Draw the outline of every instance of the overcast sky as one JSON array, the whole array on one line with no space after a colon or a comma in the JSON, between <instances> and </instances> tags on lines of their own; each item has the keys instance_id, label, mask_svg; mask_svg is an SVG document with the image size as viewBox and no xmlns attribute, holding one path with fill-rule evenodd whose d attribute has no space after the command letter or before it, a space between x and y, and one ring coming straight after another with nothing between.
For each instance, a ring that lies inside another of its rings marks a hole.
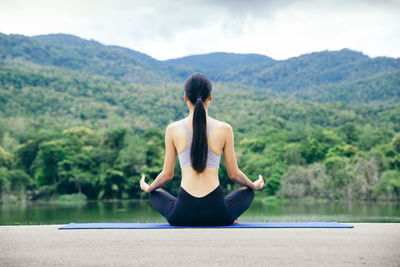
<instances>
[{"instance_id":1,"label":"overcast sky","mask_svg":"<svg viewBox=\"0 0 400 267\"><path fill-rule=\"evenodd\" d=\"M381 56L400 57L400 0L271 0L267 1L257 0L168 0L61 0L0 0L0 32L8 34L16 33L30 36L34 35L54 33L67 33L76 35L86 39L93 39L105 44L124 46L145 53L158 59L167 59L189 55L220 51L242 53L257 53L266 55L276 59L284 59L315 51L332 50L348 48L360 51L372 57Z\"/></svg>"}]
</instances>

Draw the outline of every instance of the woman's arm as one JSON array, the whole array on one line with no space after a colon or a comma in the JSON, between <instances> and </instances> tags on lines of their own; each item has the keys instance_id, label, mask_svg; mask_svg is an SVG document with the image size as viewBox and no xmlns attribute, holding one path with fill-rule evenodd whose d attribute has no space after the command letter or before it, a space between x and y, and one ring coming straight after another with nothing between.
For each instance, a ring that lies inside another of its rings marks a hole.
<instances>
[{"instance_id":1,"label":"woman's arm","mask_svg":"<svg viewBox=\"0 0 400 267\"><path fill-rule=\"evenodd\" d=\"M165 136L165 156L163 169L152 183L149 185L144 182L144 176L142 176L140 183L142 190L148 193L167 184L173 177L176 158L176 150L173 142L172 135L172 126L168 125Z\"/></svg>"},{"instance_id":2,"label":"woman's arm","mask_svg":"<svg viewBox=\"0 0 400 267\"><path fill-rule=\"evenodd\" d=\"M236 182L241 185L246 186L254 190L260 189L264 186L264 182L260 174L259 179L253 183L238 167L235 153L234 148L234 136L232 128L229 124L226 124L225 131L226 129L225 136L227 136L223 152L228 173L229 177Z\"/></svg>"}]
</instances>

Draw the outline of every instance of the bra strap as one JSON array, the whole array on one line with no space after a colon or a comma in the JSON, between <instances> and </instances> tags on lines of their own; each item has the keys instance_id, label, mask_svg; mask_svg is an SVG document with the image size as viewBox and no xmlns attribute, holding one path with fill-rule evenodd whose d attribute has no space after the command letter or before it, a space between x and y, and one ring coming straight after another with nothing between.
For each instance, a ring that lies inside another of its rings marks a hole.
<instances>
[{"instance_id":1,"label":"bra strap","mask_svg":"<svg viewBox=\"0 0 400 267\"><path fill-rule=\"evenodd\" d=\"M207 129L207 137L208 137L210 132L216 121L217 120L213 120L209 125Z\"/></svg>"},{"instance_id":2,"label":"bra strap","mask_svg":"<svg viewBox=\"0 0 400 267\"><path fill-rule=\"evenodd\" d=\"M192 136L192 135L188 127L184 121L183 119L182 122L182 123L190 139Z\"/></svg>"}]
</instances>

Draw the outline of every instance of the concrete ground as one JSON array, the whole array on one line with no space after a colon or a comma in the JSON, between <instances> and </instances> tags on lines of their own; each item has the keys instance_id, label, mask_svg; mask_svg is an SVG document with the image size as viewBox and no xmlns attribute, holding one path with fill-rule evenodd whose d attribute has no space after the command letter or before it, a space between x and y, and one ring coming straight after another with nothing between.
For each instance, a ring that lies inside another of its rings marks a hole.
<instances>
[{"instance_id":1,"label":"concrete ground","mask_svg":"<svg viewBox=\"0 0 400 267\"><path fill-rule=\"evenodd\" d=\"M60 225L32 226L0 226L0 266L165 266L400 266L400 224L390 223L345 223L356 226L351 229L146 229L102 230L56 230Z\"/></svg>"}]
</instances>

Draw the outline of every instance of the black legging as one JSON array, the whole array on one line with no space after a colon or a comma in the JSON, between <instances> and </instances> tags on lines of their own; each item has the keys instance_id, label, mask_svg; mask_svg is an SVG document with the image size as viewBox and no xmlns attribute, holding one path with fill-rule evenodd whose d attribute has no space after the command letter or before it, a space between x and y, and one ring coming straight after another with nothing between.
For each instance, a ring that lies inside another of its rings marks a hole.
<instances>
[{"instance_id":1,"label":"black legging","mask_svg":"<svg viewBox=\"0 0 400 267\"><path fill-rule=\"evenodd\" d=\"M159 188L150 192L149 197L152 206L165 217L169 224L176 226L216 226L231 225L242 213L248 209L254 198L254 194L253 190L247 187L235 190L224 198L222 188L220 185L214 190L203 197L194 197L180 187L176 198L164 189Z\"/></svg>"}]
</instances>

